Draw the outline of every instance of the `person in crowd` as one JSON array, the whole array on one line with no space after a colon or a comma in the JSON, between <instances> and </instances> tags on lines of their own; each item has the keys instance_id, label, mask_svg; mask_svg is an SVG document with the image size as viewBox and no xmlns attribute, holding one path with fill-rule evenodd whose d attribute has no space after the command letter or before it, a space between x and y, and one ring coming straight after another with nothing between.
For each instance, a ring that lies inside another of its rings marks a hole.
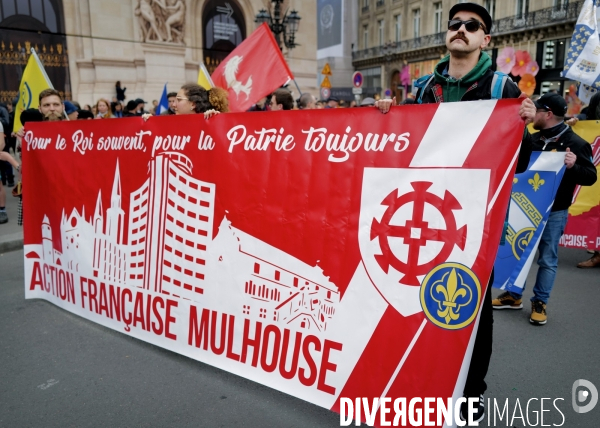
<instances>
[{"instance_id":1,"label":"person in crowd","mask_svg":"<svg viewBox=\"0 0 600 428\"><path fill-rule=\"evenodd\" d=\"M126 105L123 115L123 117L132 117L137 116L136 112L138 105L136 101L134 100L130 100Z\"/></svg>"},{"instance_id":2,"label":"person in crowd","mask_svg":"<svg viewBox=\"0 0 600 428\"><path fill-rule=\"evenodd\" d=\"M284 88L280 88L273 92L271 99L270 106L270 111L292 110L294 106L294 102L293 97L290 91Z\"/></svg>"},{"instance_id":3,"label":"person in crowd","mask_svg":"<svg viewBox=\"0 0 600 428\"><path fill-rule=\"evenodd\" d=\"M88 104L86 104L85 106L84 104L83 110L86 110L91 112L92 111L92 107Z\"/></svg>"},{"instance_id":4,"label":"person in crowd","mask_svg":"<svg viewBox=\"0 0 600 428\"><path fill-rule=\"evenodd\" d=\"M5 162L7 163L18 172L20 172L20 165L11 154L5 151L1 151L4 144L4 138L2 134L1 123L0 125L0 162ZM3 184L0 181L0 224L8 223L8 216L6 210L6 190ZM17 224L22 225L22 222Z\"/></svg>"},{"instance_id":5,"label":"person in crowd","mask_svg":"<svg viewBox=\"0 0 600 428\"><path fill-rule=\"evenodd\" d=\"M4 139L5 143L3 151L9 153L11 149L15 150L15 139L12 133L12 131L14 124L14 116L13 103L8 101L5 105L7 113L7 119L0 120L0 124L3 126L5 135ZM0 167L1 183L10 187L14 187L14 175L13 168L9 162L4 161L0 161Z\"/></svg>"},{"instance_id":6,"label":"person in crowd","mask_svg":"<svg viewBox=\"0 0 600 428\"><path fill-rule=\"evenodd\" d=\"M491 58L484 50L491 41L490 31L492 24L492 19L488 11L483 6L473 3L460 3L453 6L450 10L446 39L446 46L449 52L434 68L434 74L420 79L421 86L418 90L417 99L419 103L431 103L468 101L490 99L492 95L491 85L494 75ZM463 393L466 398L479 398L474 417L475 422L483 420L485 413L483 394L487 388L485 381L492 352L493 321L491 291L493 280L493 271L482 304L479 326L476 335L469 369ZM537 112L532 101L525 97L520 108L520 116L527 123L532 122ZM507 77L501 98L517 98L523 96L515 83ZM522 144L517 167L517 171L525 171L531 154L531 145ZM383 113L387 113L391 105L397 103L395 99L378 100L375 105ZM462 405L461 410L461 419L466 420L467 405Z\"/></svg>"},{"instance_id":7,"label":"person in crowd","mask_svg":"<svg viewBox=\"0 0 600 428\"><path fill-rule=\"evenodd\" d=\"M375 99L371 97L365 97L361 102L360 107L364 107L373 106L375 105Z\"/></svg>"},{"instance_id":8,"label":"person in crowd","mask_svg":"<svg viewBox=\"0 0 600 428\"><path fill-rule=\"evenodd\" d=\"M177 101L177 93L175 92L171 92L167 94L168 104L168 109L161 114L162 115L174 115L176 114L175 109Z\"/></svg>"},{"instance_id":9,"label":"person in crowd","mask_svg":"<svg viewBox=\"0 0 600 428\"><path fill-rule=\"evenodd\" d=\"M68 101L64 101L64 106L65 112L68 118L68 120L77 120L78 116L79 116L79 112L77 108L72 102Z\"/></svg>"},{"instance_id":10,"label":"person in crowd","mask_svg":"<svg viewBox=\"0 0 600 428\"><path fill-rule=\"evenodd\" d=\"M326 104L324 108L328 109L331 108L337 108L340 106L340 102L339 98L332 96L331 95L328 99Z\"/></svg>"},{"instance_id":11,"label":"person in crowd","mask_svg":"<svg viewBox=\"0 0 600 428\"><path fill-rule=\"evenodd\" d=\"M65 120L63 99L57 90L49 88L42 91L39 96L39 111L42 113L44 121L58 121Z\"/></svg>"},{"instance_id":12,"label":"person in crowd","mask_svg":"<svg viewBox=\"0 0 600 428\"><path fill-rule=\"evenodd\" d=\"M150 111L150 112L152 115L156 115L156 113L158 106L158 100L153 100L152 103L152 107Z\"/></svg>"},{"instance_id":13,"label":"person in crowd","mask_svg":"<svg viewBox=\"0 0 600 428\"><path fill-rule=\"evenodd\" d=\"M554 284L558 262L558 245L565 228L568 216L568 209L572 202L574 191L577 185L588 186L593 185L597 179L597 172L592 160L592 152L590 144L574 133L570 127L564 123L564 117L568 108L565 99L556 93L546 93L535 102L537 112L532 126L540 132L527 136L523 144L531 144L534 151L546 151L565 152L565 160L566 170L557 191L551 212L539 242L538 270L531 300L532 308L530 322L535 325L544 325L547 321L546 307ZM519 309L523 307L521 294L506 291L493 300L493 309Z\"/></svg>"},{"instance_id":14,"label":"person in crowd","mask_svg":"<svg viewBox=\"0 0 600 428\"><path fill-rule=\"evenodd\" d=\"M303 110L311 109L315 109L316 107L316 99L313 94L307 93L305 93L301 95L301 96L297 101L298 109Z\"/></svg>"},{"instance_id":15,"label":"person in crowd","mask_svg":"<svg viewBox=\"0 0 600 428\"><path fill-rule=\"evenodd\" d=\"M9 122L10 118L9 117L9 112L6 104L2 103L0 103L0 123L3 125L4 129L7 129Z\"/></svg>"},{"instance_id":16,"label":"person in crowd","mask_svg":"<svg viewBox=\"0 0 600 428\"><path fill-rule=\"evenodd\" d=\"M150 112L145 111L145 105L147 102L140 98L136 98L138 99L135 99L136 107L134 115L139 116L149 113Z\"/></svg>"},{"instance_id":17,"label":"person in crowd","mask_svg":"<svg viewBox=\"0 0 600 428\"><path fill-rule=\"evenodd\" d=\"M357 107L358 105L356 101L357 100L352 100L351 102L350 100L349 107L350 108Z\"/></svg>"},{"instance_id":18,"label":"person in crowd","mask_svg":"<svg viewBox=\"0 0 600 428\"><path fill-rule=\"evenodd\" d=\"M0 224L4 224L8 222L8 215L6 211L6 196L5 183L0 182ZM4 128L3 121L0 121L0 161L5 162L7 161L3 158L7 152L4 152L5 145Z\"/></svg>"},{"instance_id":19,"label":"person in crowd","mask_svg":"<svg viewBox=\"0 0 600 428\"><path fill-rule=\"evenodd\" d=\"M248 111L269 111L270 95L267 97L263 97L249 108Z\"/></svg>"},{"instance_id":20,"label":"person in crowd","mask_svg":"<svg viewBox=\"0 0 600 428\"><path fill-rule=\"evenodd\" d=\"M326 102L323 100L318 100L316 103L315 108L318 109L324 109L325 107Z\"/></svg>"},{"instance_id":21,"label":"person in crowd","mask_svg":"<svg viewBox=\"0 0 600 428\"><path fill-rule=\"evenodd\" d=\"M92 112L88 110L79 110L78 113L78 120L89 120L94 119L94 116Z\"/></svg>"},{"instance_id":22,"label":"person in crowd","mask_svg":"<svg viewBox=\"0 0 600 428\"><path fill-rule=\"evenodd\" d=\"M102 98L97 101L96 105L96 109L97 113L95 117L97 119L106 119L115 117L112 114L109 101L103 98Z\"/></svg>"},{"instance_id":23,"label":"person in crowd","mask_svg":"<svg viewBox=\"0 0 600 428\"><path fill-rule=\"evenodd\" d=\"M214 87L209 90L207 90L201 86L194 83L190 83L181 87L177 94L175 110L177 115L194 114L203 113L206 119L218 113L224 113L229 111L228 102L228 93L223 89L218 87Z\"/></svg>"},{"instance_id":24,"label":"person in crowd","mask_svg":"<svg viewBox=\"0 0 600 428\"><path fill-rule=\"evenodd\" d=\"M117 101L113 101L112 103L111 101L111 112L114 118L122 118L123 116L123 107L121 103Z\"/></svg>"},{"instance_id":25,"label":"person in crowd","mask_svg":"<svg viewBox=\"0 0 600 428\"><path fill-rule=\"evenodd\" d=\"M25 127L28 122L40 122L45 120L45 116L42 112L40 108L31 108L21 112L20 119L23 126L21 129L14 134L16 138L15 157L20 159L22 140L25 133ZM17 224L21 227L23 223L22 200L22 196L20 193L15 196L18 196L18 213ZM44 95L53 93L45 91L56 91L52 89L44 91L40 94L40 99L48 97ZM15 167L15 165L10 158L5 159ZM55 120L62 120L62 113L59 119L52 119ZM0 154L0 156L5 157L6 155ZM43 104L47 104L46 100ZM19 171L21 169L15 168ZM61 107L62 103L60 103Z\"/></svg>"},{"instance_id":26,"label":"person in crowd","mask_svg":"<svg viewBox=\"0 0 600 428\"><path fill-rule=\"evenodd\" d=\"M123 102L125 101L126 97L125 93L127 88L125 87L121 87L121 82L119 81L117 81L115 85L117 102L118 101Z\"/></svg>"},{"instance_id":27,"label":"person in crowd","mask_svg":"<svg viewBox=\"0 0 600 428\"><path fill-rule=\"evenodd\" d=\"M585 117L581 120L591 120L600 121L600 92L598 92L591 97L589 104L586 108L585 113ZM577 268L587 268L600 267L600 251L596 250L590 259L581 262L577 264Z\"/></svg>"}]
</instances>

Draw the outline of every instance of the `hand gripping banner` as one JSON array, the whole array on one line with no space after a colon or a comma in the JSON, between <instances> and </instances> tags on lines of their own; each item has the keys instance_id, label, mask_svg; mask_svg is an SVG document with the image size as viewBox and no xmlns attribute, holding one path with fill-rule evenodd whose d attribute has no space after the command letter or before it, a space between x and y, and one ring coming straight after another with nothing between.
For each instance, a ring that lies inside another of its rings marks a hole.
<instances>
[{"instance_id":1,"label":"hand gripping banner","mask_svg":"<svg viewBox=\"0 0 600 428\"><path fill-rule=\"evenodd\" d=\"M341 398L461 397L481 306L500 240L523 128L518 99L394 107L386 116L373 108L222 114L205 121L202 115L63 122L27 124L24 144L25 298L42 298L94 322L339 412Z\"/></svg>"}]
</instances>

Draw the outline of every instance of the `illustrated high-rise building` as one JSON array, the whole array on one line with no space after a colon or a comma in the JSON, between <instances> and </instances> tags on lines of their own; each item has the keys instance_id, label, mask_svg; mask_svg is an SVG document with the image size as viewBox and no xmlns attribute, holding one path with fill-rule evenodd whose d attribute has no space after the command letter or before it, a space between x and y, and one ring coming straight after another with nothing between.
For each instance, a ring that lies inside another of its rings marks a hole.
<instances>
[{"instance_id":1,"label":"illustrated high-rise building","mask_svg":"<svg viewBox=\"0 0 600 428\"><path fill-rule=\"evenodd\" d=\"M157 154L150 162L148 180L138 189L131 193L128 230L129 248L128 284L146 289L189 299L196 300L205 292L201 284L205 278L206 254L207 248L212 239L215 193L215 185L192 177L192 164L189 158L181 153L171 152Z\"/></svg>"}]
</instances>

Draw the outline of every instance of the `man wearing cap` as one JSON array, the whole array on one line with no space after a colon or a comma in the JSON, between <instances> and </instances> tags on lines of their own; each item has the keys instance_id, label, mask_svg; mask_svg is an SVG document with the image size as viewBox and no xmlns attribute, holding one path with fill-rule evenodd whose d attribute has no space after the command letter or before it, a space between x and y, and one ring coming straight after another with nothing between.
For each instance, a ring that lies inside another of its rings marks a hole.
<instances>
[{"instance_id":1,"label":"man wearing cap","mask_svg":"<svg viewBox=\"0 0 600 428\"><path fill-rule=\"evenodd\" d=\"M78 118L79 113L77 108L74 104L69 101L64 101L64 106L65 112L69 120L77 120Z\"/></svg>"},{"instance_id":2,"label":"man wearing cap","mask_svg":"<svg viewBox=\"0 0 600 428\"><path fill-rule=\"evenodd\" d=\"M138 116L142 116L143 114L148 113L144 109L146 103L143 99L139 98L138 97L135 101L136 105L137 105L135 110L134 115Z\"/></svg>"},{"instance_id":3,"label":"man wearing cap","mask_svg":"<svg viewBox=\"0 0 600 428\"><path fill-rule=\"evenodd\" d=\"M556 93L547 93L534 102L537 110L533 124L534 129L541 131L526 137L530 142L534 151L549 151L566 152L565 157L566 170L558 189L550 214L539 243L538 270L531 300L532 306L530 322L535 325L544 325L547 321L546 308L554 282L558 263L558 245L567 221L568 211L572 201L574 190L577 185L588 186L593 185L597 179L597 172L592 160L592 150L590 144L573 132L569 126L564 123L564 119L567 109L567 104L563 97ZM492 301L493 309L519 309L523 308L522 295L511 292L504 292Z\"/></svg>"},{"instance_id":4,"label":"man wearing cap","mask_svg":"<svg viewBox=\"0 0 600 428\"><path fill-rule=\"evenodd\" d=\"M417 94L417 103L432 103L483 100L492 99L494 73L490 56L484 50L491 41L490 31L492 24L491 16L483 6L473 3L460 3L453 6L450 10L446 40L446 46L449 52L435 67L433 75L419 79L420 87ZM472 420L477 421L483 420L485 413L483 394L487 388L485 380L492 352L493 321L491 291L493 271L484 298L477 332L468 373L463 393L466 398L480 398ZM532 101L525 97L511 79L507 77L502 79L503 87L496 98L515 98L524 97L519 113L522 119L527 123L532 122L537 112ZM517 172L524 172L530 159L531 146L524 141L520 150ZM378 100L375 105L382 113L386 113L396 103L395 99ZM461 417L466 420L467 405L462 405L461 410Z\"/></svg>"},{"instance_id":5,"label":"man wearing cap","mask_svg":"<svg viewBox=\"0 0 600 428\"><path fill-rule=\"evenodd\" d=\"M327 103L325 107L326 109L333 108L338 108L339 106L340 101L337 97L331 96L327 101Z\"/></svg>"}]
</instances>

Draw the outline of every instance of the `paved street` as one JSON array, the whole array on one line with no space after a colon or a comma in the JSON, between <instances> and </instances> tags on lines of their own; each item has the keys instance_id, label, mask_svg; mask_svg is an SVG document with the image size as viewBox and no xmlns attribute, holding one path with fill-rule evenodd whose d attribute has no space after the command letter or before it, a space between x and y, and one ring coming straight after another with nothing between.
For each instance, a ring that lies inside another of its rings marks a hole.
<instances>
[{"instance_id":1,"label":"paved street","mask_svg":"<svg viewBox=\"0 0 600 428\"><path fill-rule=\"evenodd\" d=\"M339 415L206 365L131 338L78 317L41 300L25 301L23 287L23 251L0 254L0 380L0 427L339 427ZM528 323L529 310L495 312L495 349L488 379L489 389L487 397L509 402L508 410L512 417L518 397L525 417L529 398L552 398L544 402L544 425L561 425L563 417L552 404L557 397L565 400L555 402L566 420L562 426L587 428L599 426L600 404L592 412L581 415L574 412L571 405L571 386L576 379L587 379L600 388L600 270L579 270L573 266L588 255L582 251L561 249L558 279L549 308L549 320L547 326L535 327ZM516 418L511 426L534 426L540 410L540 399L529 405L529 423ZM506 415L501 423L498 419L495 426L507 426Z\"/></svg>"}]
</instances>

